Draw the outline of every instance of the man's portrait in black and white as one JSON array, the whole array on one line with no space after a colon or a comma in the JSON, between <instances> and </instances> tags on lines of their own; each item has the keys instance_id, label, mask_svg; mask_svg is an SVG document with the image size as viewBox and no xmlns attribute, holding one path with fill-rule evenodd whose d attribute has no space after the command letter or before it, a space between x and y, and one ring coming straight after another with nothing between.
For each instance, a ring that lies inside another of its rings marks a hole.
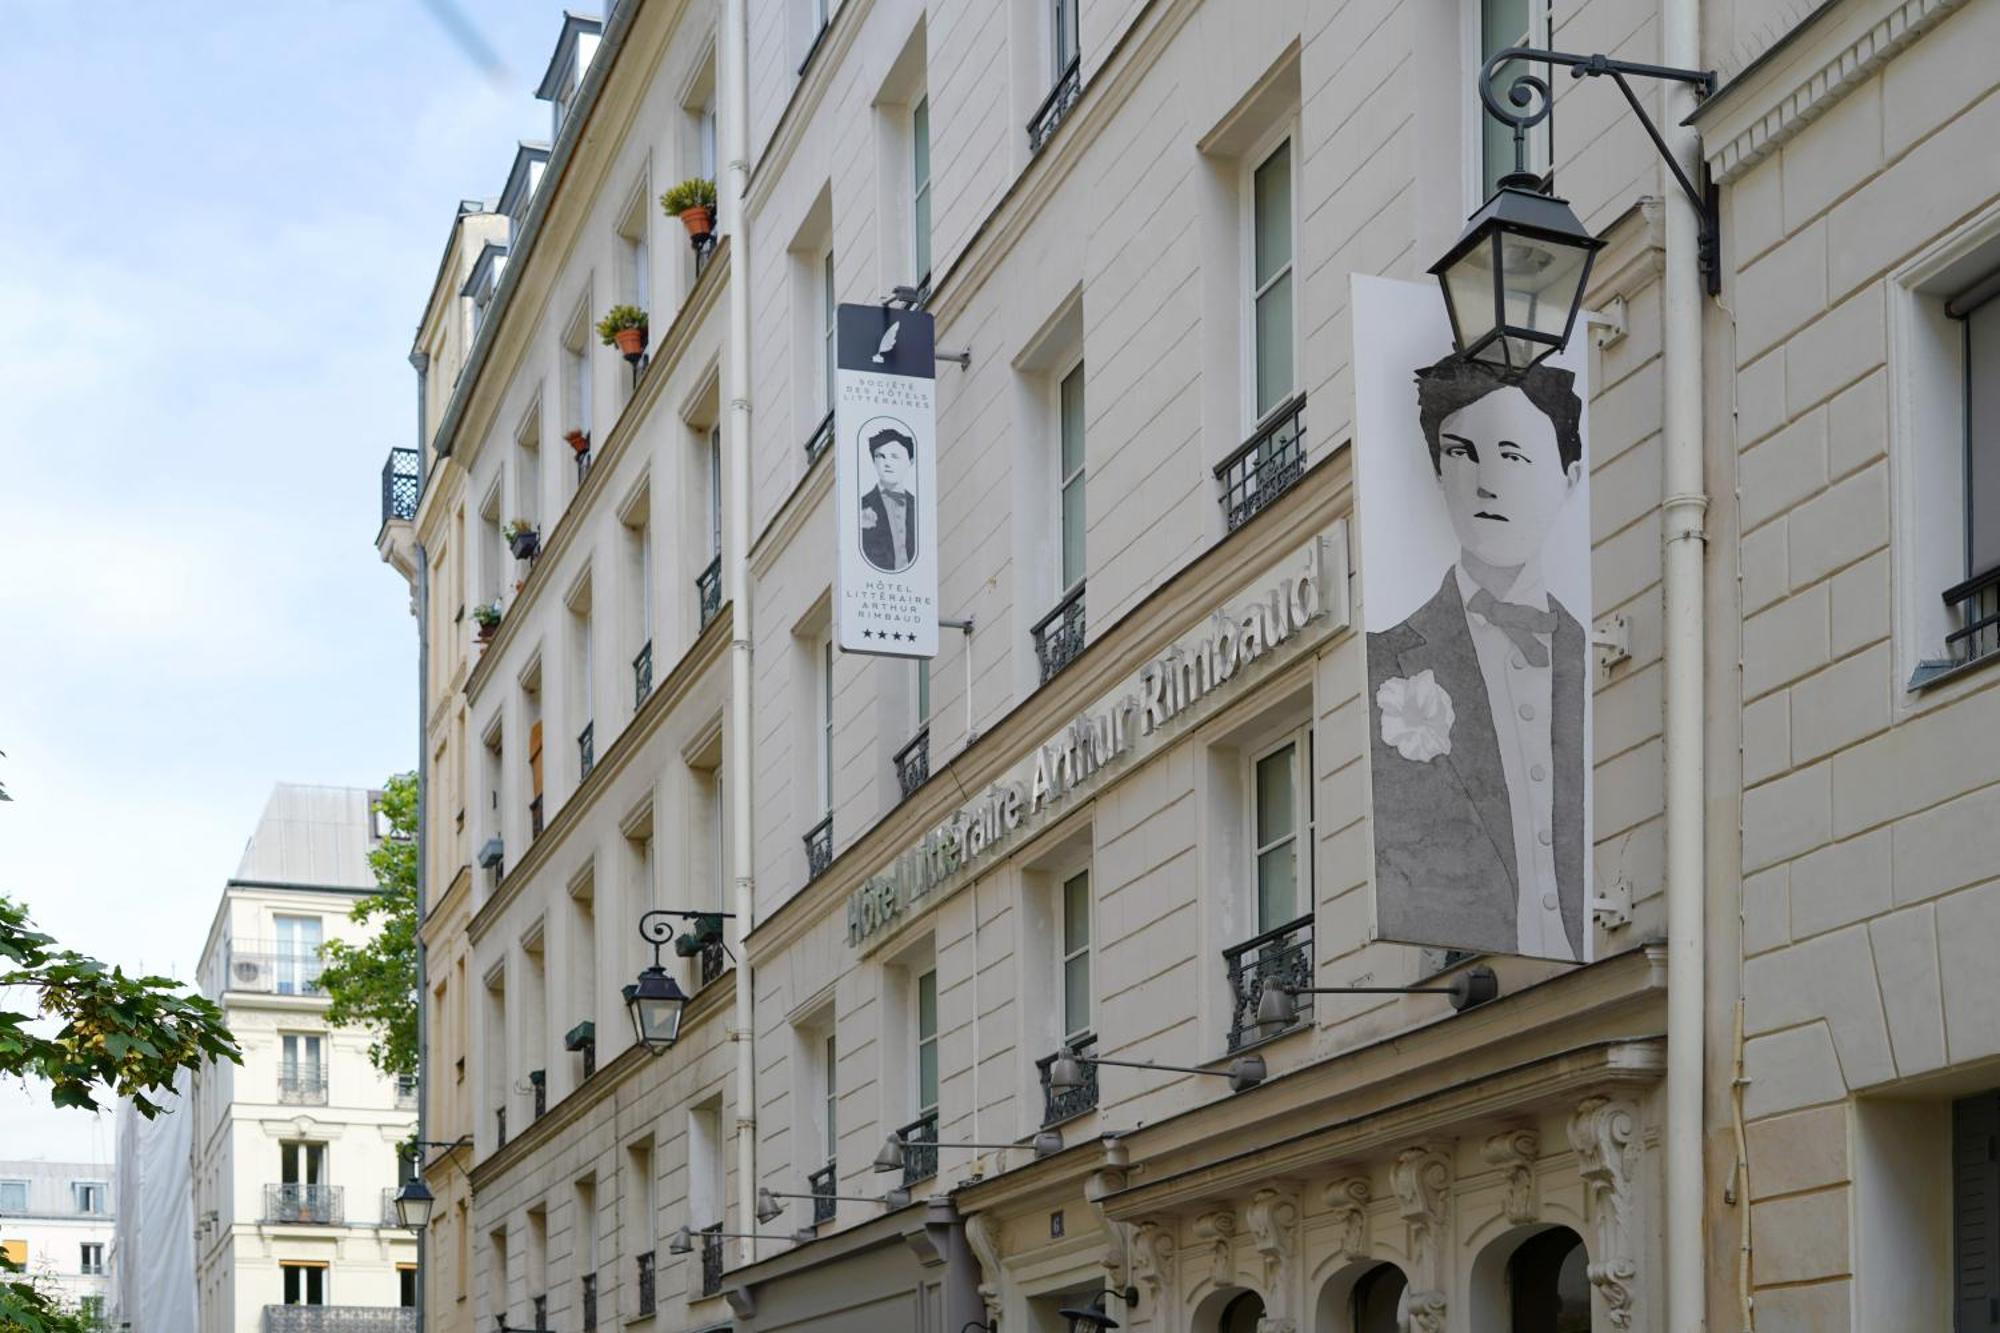
<instances>
[{"instance_id":1,"label":"man's portrait in black and white","mask_svg":"<svg viewBox=\"0 0 2000 1333\"><path fill-rule=\"evenodd\" d=\"M884 573L899 573L911 566L917 550L918 529L915 484L915 441L908 428L887 418L876 418L865 427L862 442L872 466L876 484L860 498L859 528L862 553L870 566Z\"/></svg>"}]
</instances>

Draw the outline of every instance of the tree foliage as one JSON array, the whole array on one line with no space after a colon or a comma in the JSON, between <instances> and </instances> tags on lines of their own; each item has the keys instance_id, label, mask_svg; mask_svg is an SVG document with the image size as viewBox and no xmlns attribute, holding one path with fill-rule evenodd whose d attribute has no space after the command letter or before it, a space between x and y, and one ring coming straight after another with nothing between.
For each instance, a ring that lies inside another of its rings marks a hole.
<instances>
[{"instance_id":1,"label":"tree foliage","mask_svg":"<svg viewBox=\"0 0 2000 1333\"><path fill-rule=\"evenodd\" d=\"M380 921L375 934L362 945L333 940L322 946L327 963L320 981L332 1001L326 1014L329 1024L361 1026L375 1034L369 1050L370 1060L383 1074L413 1077L418 1073L417 1016L420 988L417 966L417 780L413 772L390 777L378 802L388 834L368 857L379 889L355 905L350 918L361 925Z\"/></svg>"},{"instance_id":2,"label":"tree foliage","mask_svg":"<svg viewBox=\"0 0 2000 1333\"><path fill-rule=\"evenodd\" d=\"M0 1328L12 1333L98 1333L97 1329L80 1310L67 1307L61 1300L51 1284L26 1276L21 1268L0 1255Z\"/></svg>"}]
</instances>

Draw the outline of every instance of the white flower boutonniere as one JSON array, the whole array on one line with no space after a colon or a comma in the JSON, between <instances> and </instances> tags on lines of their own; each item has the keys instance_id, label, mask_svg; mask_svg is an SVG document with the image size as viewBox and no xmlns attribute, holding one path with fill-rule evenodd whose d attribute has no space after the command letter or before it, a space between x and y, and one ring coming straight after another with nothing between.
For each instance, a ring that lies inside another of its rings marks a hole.
<instances>
[{"instance_id":1,"label":"white flower boutonniere","mask_svg":"<svg viewBox=\"0 0 2000 1333\"><path fill-rule=\"evenodd\" d=\"M1383 682L1376 692L1376 704L1382 715L1381 734L1384 743L1396 749L1403 759L1424 763L1451 752L1450 731L1456 717L1449 693L1435 681L1433 672L1427 669L1409 678L1396 677Z\"/></svg>"},{"instance_id":2,"label":"white flower boutonniere","mask_svg":"<svg viewBox=\"0 0 2000 1333\"><path fill-rule=\"evenodd\" d=\"M878 517L876 511L871 507L863 506L860 516L862 529L867 530L875 528L878 524Z\"/></svg>"}]
</instances>

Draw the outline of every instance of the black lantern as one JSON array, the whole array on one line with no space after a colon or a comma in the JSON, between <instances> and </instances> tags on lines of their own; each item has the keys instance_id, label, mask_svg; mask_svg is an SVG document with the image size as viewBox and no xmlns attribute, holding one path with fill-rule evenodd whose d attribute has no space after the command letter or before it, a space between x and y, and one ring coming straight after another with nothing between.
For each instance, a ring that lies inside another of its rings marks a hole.
<instances>
[{"instance_id":1,"label":"black lantern","mask_svg":"<svg viewBox=\"0 0 2000 1333\"><path fill-rule=\"evenodd\" d=\"M1106 1297L1104 1292L1099 1292L1087 1308L1065 1308L1058 1311L1058 1317L1069 1321L1069 1333L1097 1333L1101 1330L1116 1329L1120 1327L1119 1323L1108 1315L1105 1308Z\"/></svg>"},{"instance_id":2,"label":"black lantern","mask_svg":"<svg viewBox=\"0 0 2000 1333\"><path fill-rule=\"evenodd\" d=\"M656 1054L670 1049L677 1041L683 1013L688 999L675 981L657 962L640 972L636 983L626 986L623 993L632 1020L637 1041Z\"/></svg>"},{"instance_id":3,"label":"black lantern","mask_svg":"<svg viewBox=\"0 0 2000 1333\"><path fill-rule=\"evenodd\" d=\"M1462 355L1506 370L1523 371L1564 346L1570 337L1595 254L1604 243L1585 229L1565 201L1539 191L1537 178L1525 172L1504 176L1493 196L1472 216L1458 242L1429 271L1440 279L1457 349Z\"/></svg>"},{"instance_id":4,"label":"black lantern","mask_svg":"<svg viewBox=\"0 0 2000 1333\"><path fill-rule=\"evenodd\" d=\"M393 1200L399 1224L402 1228L419 1234L426 1228L434 1207L434 1197L419 1177L412 1176L398 1191Z\"/></svg>"}]
</instances>

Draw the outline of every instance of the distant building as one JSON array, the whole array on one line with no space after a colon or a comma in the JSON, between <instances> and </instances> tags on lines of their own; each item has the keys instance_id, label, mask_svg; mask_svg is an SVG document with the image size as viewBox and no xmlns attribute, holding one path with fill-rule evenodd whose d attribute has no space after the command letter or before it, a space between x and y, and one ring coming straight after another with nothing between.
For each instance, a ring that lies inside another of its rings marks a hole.
<instances>
[{"instance_id":1,"label":"distant building","mask_svg":"<svg viewBox=\"0 0 2000 1333\"><path fill-rule=\"evenodd\" d=\"M107 1255L113 1228L112 1166L107 1163L85 1163L0 1160L0 1254L23 1266L31 1276L48 1280L69 1304L82 1309L97 1325L104 1322L108 1296Z\"/></svg>"},{"instance_id":2,"label":"distant building","mask_svg":"<svg viewBox=\"0 0 2000 1333\"><path fill-rule=\"evenodd\" d=\"M399 1146L414 1133L416 1088L382 1076L367 1060L368 1032L328 1027L320 947L329 940L362 941L369 932L348 919L353 904L376 887L366 856L386 832L365 789L277 785L234 877L229 878L202 954L198 976L203 993L218 1003L243 1052L241 1066L215 1061L198 1070L191 1092L194 1268L201 1333L331 1333L337 1329L415 1329L416 1248L413 1236L397 1227L391 1200L399 1182Z\"/></svg>"},{"instance_id":3,"label":"distant building","mask_svg":"<svg viewBox=\"0 0 2000 1333\"><path fill-rule=\"evenodd\" d=\"M139 1114L129 1099L120 1099L115 1120L113 1194L120 1202L113 1221L109 1255L109 1325L120 1333L193 1333L196 1323L192 1239L193 1221L190 1168L192 1118L182 1108L192 1078L184 1069L177 1076L173 1096L155 1098L165 1109L151 1120Z\"/></svg>"}]
</instances>

